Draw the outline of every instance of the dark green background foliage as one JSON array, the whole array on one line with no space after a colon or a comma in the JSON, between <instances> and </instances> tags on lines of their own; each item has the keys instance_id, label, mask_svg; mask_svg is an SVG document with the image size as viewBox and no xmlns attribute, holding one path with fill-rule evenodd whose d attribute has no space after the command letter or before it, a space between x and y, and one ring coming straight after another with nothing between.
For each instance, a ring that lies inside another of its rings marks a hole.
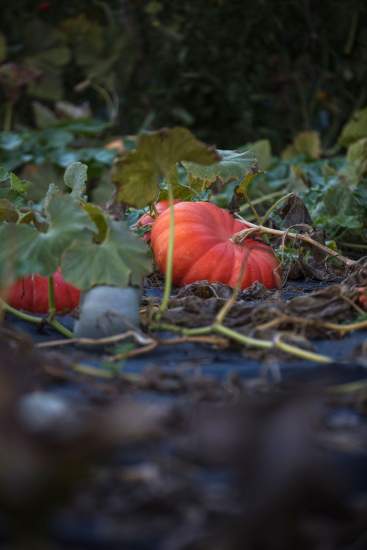
<instances>
[{"instance_id":1,"label":"dark green background foliage","mask_svg":"<svg viewBox=\"0 0 367 550\"><path fill-rule=\"evenodd\" d=\"M8 42L5 62L23 63L25 57L38 54L36 49L58 47L56 59L36 60L37 68L53 78L47 93L38 86L38 81L23 86L21 96L17 99L16 122L31 122L31 101L36 99L52 109L55 101L66 99L76 104L89 99L94 114L117 121L122 134L135 133L142 128L155 128L180 124L190 128L200 137L221 147L233 147L261 138L269 138L278 152L300 130L312 128L321 131L324 145L329 146L334 143L342 125L355 109L361 108L367 101L367 3L363 0L350 1L340 0L259 0L251 2L240 0L191 0L183 2L168 0L115 0L107 2L78 0L74 2L51 2L18 1L2 7L1 28ZM47 41L47 33L33 30L36 23L39 29L51 27L64 33ZM72 30L64 21L75 21ZM31 44L27 38L31 29Z\"/></svg>"}]
</instances>

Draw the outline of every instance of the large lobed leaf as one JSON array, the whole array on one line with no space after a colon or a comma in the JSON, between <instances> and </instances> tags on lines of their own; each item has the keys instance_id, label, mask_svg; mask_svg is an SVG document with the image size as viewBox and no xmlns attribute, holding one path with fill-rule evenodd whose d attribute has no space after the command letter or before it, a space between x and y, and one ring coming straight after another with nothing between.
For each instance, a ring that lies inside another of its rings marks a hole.
<instances>
[{"instance_id":1,"label":"large lobed leaf","mask_svg":"<svg viewBox=\"0 0 367 550\"><path fill-rule=\"evenodd\" d=\"M97 285L110 285L122 287L133 285L139 286L143 276L149 274L152 270L152 264L147 245L130 232L125 223L108 219L108 230L104 241L99 244L91 241L86 243L76 242L66 251L62 259L61 268L66 280L84 290L91 288Z\"/></svg>"},{"instance_id":2,"label":"large lobed leaf","mask_svg":"<svg viewBox=\"0 0 367 550\"><path fill-rule=\"evenodd\" d=\"M86 212L82 210L71 196L53 196L50 201L48 207L49 226L47 232L43 233L38 232L36 228L29 225L5 224L0 227L0 240L2 244L0 251L0 280L20 277L35 273L46 276L52 275L60 264L61 257L67 247L75 240L84 240L91 239L96 230L95 225Z\"/></svg>"},{"instance_id":3,"label":"large lobed leaf","mask_svg":"<svg viewBox=\"0 0 367 550\"><path fill-rule=\"evenodd\" d=\"M343 127L340 135L338 140L339 144L343 146L347 146L363 138L367 137L367 107L363 109L355 112L348 122Z\"/></svg>"},{"instance_id":4,"label":"large lobed leaf","mask_svg":"<svg viewBox=\"0 0 367 550\"><path fill-rule=\"evenodd\" d=\"M71 195L76 199L82 198L86 192L87 174L88 167L84 164L79 162L75 162L70 164L65 171L64 178L65 185L71 189Z\"/></svg>"},{"instance_id":5,"label":"large lobed leaf","mask_svg":"<svg viewBox=\"0 0 367 550\"><path fill-rule=\"evenodd\" d=\"M113 171L113 180L117 188L117 200L126 204L140 208L152 203L158 198L161 180L164 179L174 185L178 183L177 164L186 161L194 162L200 165L209 165L218 160L218 154L215 149L201 142L194 137L188 129L178 127L170 129L163 129L156 132L142 134L138 140L136 150L128 153L116 162Z\"/></svg>"},{"instance_id":6,"label":"large lobed leaf","mask_svg":"<svg viewBox=\"0 0 367 550\"><path fill-rule=\"evenodd\" d=\"M300 155L305 157L306 159L315 160L319 159L321 155L321 142L319 133L315 131L310 130L298 133L295 137L292 144L288 145L284 150L282 154L282 160L289 160Z\"/></svg>"},{"instance_id":7,"label":"large lobed leaf","mask_svg":"<svg viewBox=\"0 0 367 550\"><path fill-rule=\"evenodd\" d=\"M217 150L220 156L220 160L207 166L193 162L182 162L183 166L187 170L190 180L195 181L200 180L207 187L214 183L218 178L225 183L234 180L240 181L256 167L257 163L255 155L251 152L247 151Z\"/></svg>"}]
</instances>

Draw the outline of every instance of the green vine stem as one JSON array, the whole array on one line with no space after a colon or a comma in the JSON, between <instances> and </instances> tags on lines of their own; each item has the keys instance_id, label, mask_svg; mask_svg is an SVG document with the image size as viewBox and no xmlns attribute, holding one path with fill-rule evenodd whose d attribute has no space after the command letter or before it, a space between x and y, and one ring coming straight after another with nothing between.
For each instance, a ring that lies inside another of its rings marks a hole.
<instances>
[{"instance_id":1,"label":"green vine stem","mask_svg":"<svg viewBox=\"0 0 367 550\"><path fill-rule=\"evenodd\" d=\"M37 317L18 310L14 308L1 299L0 298L0 303L1 309L5 312L9 313L21 320L40 326L44 325L46 323L53 327L54 329L67 338L71 338L73 335L70 331L59 322L54 319L50 321L48 318Z\"/></svg>"},{"instance_id":2,"label":"green vine stem","mask_svg":"<svg viewBox=\"0 0 367 550\"><path fill-rule=\"evenodd\" d=\"M256 330L261 331L268 330L276 328L285 323L292 323L305 326L309 326L309 325L326 329L337 332L342 336L349 333L359 330L367 330L367 320L359 321L351 323L341 324L330 322L319 320L321 319L306 318L288 315L283 315L263 324L257 325Z\"/></svg>"},{"instance_id":3,"label":"green vine stem","mask_svg":"<svg viewBox=\"0 0 367 550\"><path fill-rule=\"evenodd\" d=\"M190 329L185 327L180 327L176 325L168 323L153 323L149 326L151 330L162 331L168 331L177 333L181 334L185 336L200 335L205 335L210 333L212 329L211 325L207 326Z\"/></svg>"},{"instance_id":4,"label":"green vine stem","mask_svg":"<svg viewBox=\"0 0 367 550\"><path fill-rule=\"evenodd\" d=\"M215 323L219 325L222 325L226 316L235 303L239 294L244 273L249 256L249 252L244 255L241 265L240 271L234 288L231 296L225 303L216 316Z\"/></svg>"},{"instance_id":5,"label":"green vine stem","mask_svg":"<svg viewBox=\"0 0 367 550\"><path fill-rule=\"evenodd\" d=\"M55 316L56 312L55 293L54 280L53 275L49 276L48 277L48 316L47 318L48 322L52 322Z\"/></svg>"},{"instance_id":6,"label":"green vine stem","mask_svg":"<svg viewBox=\"0 0 367 550\"><path fill-rule=\"evenodd\" d=\"M280 197L284 195L284 191L280 190L282 191L277 191L267 194L264 195L256 199L251 199L251 202L253 206L266 202L269 202L278 197ZM247 203L240 207L239 211L242 213L245 211L250 209L250 205Z\"/></svg>"},{"instance_id":7,"label":"green vine stem","mask_svg":"<svg viewBox=\"0 0 367 550\"><path fill-rule=\"evenodd\" d=\"M55 292L54 279L53 275L48 277L48 314L46 320L47 323L51 326L57 331L68 339L73 337L73 333L65 327L60 322L55 319L56 311Z\"/></svg>"},{"instance_id":8,"label":"green vine stem","mask_svg":"<svg viewBox=\"0 0 367 550\"><path fill-rule=\"evenodd\" d=\"M22 312L14 308L1 299L0 298L1 309L6 312L11 314L20 319L31 323L41 325L44 323L44 319L36 316L33 316L29 314Z\"/></svg>"},{"instance_id":9,"label":"green vine stem","mask_svg":"<svg viewBox=\"0 0 367 550\"><path fill-rule=\"evenodd\" d=\"M332 359L327 356L311 352L290 344L281 341L279 337L272 340L266 340L254 338L243 334L236 331L219 323L215 322L212 325L190 329L167 323L157 323L150 326L152 330L160 331L165 330L182 334L187 336L191 336L215 333L220 334L240 344L250 347L260 349L280 349L289 354L308 361L323 363L332 363Z\"/></svg>"},{"instance_id":10,"label":"green vine stem","mask_svg":"<svg viewBox=\"0 0 367 550\"><path fill-rule=\"evenodd\" d=\"M253 215L259 225L261 222L261 218L256 209L254 204L250 198L248 192L246 188L244 191L244 195L245 199L247 202L251 211L252 211Z\"/></svg>"},{"instance_id":11,"label":"green vine stem","mask_svg":"<svg viewBox=\"0 0 367 550\"><path fill-rule=\"evenodd\" d=\"M73 338L73 333L62 324L58 321L55 319L51 320L53 321L48 321L48 324L62 335L67 338Z\"/></svg>"},{"instance_id":12,"label":"green vine stem","mask_svg":"<svg viewBox=\"0 0 367 550\"><path fill-rule=\"evenodd\" d=\"M265 223L269 218L273 211L283 202L295 194L293 193L289 193L281 197L273 204L270 207L266 212L262 218L261 217L260 225L264 225Z\"/></svg>"},{"instance_id":13,"label":"green vine stem","mask_svg":"<svg viewBox=\"0 0 367 550\"><path fill-rule=\"evenodd\" d=\"M299 348L296 346L286 343L282 341L279 335L275 337L274 344L275 347L287 353L291 354L300 358L320 363L329 364L333 361L330 357L312 352Z\"/></svg>"},{"instance_id":14,"label":"green vine stem","mask_svg":"<svg viewBox=\"0 0 367 550\"><path fill-rule=\"evenodd\" d=\"M171 183L168 183L169 211L170 210L169 238L167 255L166 272L165 278L164 291L162 300L157 316L158 320L166 310L168 306L170 296L172 287L173 259L174 251L175 230L174 215L174 202L173 191Z\"/></svg>"},{"instance_id":15,"label":"green vine stem","mask_svg":"<svg viewBox=\"0 0 367 550\"><path fill-rule=\"evenodd\" d=\"M219 333L233 340L246 346L253 347L260 349L270 349L274 347L273 343L272 341L256 339L245 335L231 329L221 324L215 323L212 326L213 332Z\"/></svg>"}]
</instances>

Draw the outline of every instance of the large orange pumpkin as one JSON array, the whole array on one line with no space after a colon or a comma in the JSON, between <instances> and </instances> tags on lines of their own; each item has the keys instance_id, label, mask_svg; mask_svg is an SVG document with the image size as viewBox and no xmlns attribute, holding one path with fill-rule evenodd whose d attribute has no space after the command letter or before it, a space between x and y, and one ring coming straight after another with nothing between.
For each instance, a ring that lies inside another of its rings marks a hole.
<instances>
[{"instance_id":1,"label":"large orange pumpkin","mask_svg":"<svg viewBox=\"0 0 367 550\"><path fill-rule=\"evenodd\" d=\"M279 288L281 284L279 272L279 263L271 247L256 239L248 238L241 244L235 244L230 239L236 233L248 227L234 218L229 212L211 203L203 202L180 202L174 206L175 228L174 254L173 265L173 284L180 286L200 280L207 280L211 282L221 282L234 287L237 282L243 261L245 265L241 288L246 288L256 281L261 282L266 288ZM163 212L154 222L151 235L151 241L156 263L160 271L164 273L166 269L169 236L170 214L169 209Z\"/></svg>"},{"instance_id":2,"label":"large orange pumpkin","mask_svg":"<svg viewBox=\"0 0 367 550\"><path fill-rule=\"evenodd\" d=\"M6 296L7 301L12 307L35 313L48 313L48 278L35 274L17 280L7 291ZM55 303L57 313L65 313L74 309L79 305L80 295L80 291L64 280L59 268L54 275Z\"/></svg>"}]
</instances>

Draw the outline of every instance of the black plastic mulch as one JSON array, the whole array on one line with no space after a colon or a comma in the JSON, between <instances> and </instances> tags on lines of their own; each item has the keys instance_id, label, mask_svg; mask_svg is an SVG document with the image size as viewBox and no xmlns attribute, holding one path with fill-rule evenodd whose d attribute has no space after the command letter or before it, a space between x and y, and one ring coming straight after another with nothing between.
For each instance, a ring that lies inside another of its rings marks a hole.
<instances>
[{"instance_id":1,"label":"black plastic mulch","mask_svg":"<svg viewBox=\"0 0 367 550\"><path fill-rule=\"evenodd\" d=\"M83 455L78 438L69 447L88 464L87 478L77 476L66 503L56 494L42 490L10 511L2 506L5 541L16 533L17 544L40 536L47 548L125 548L135 550L216 550L320 548L360 550L367 548L367 393L363 386L367 371L354 352L366 340L367 332L361 331L340 339L313 341L314 350L334 358L334 364L322 365L293 359L285 362L269 359L264 364L242 353L240 349L220 350L193 344L161 347L148 354L129 359L123 364L121 381L96 380L83 375L63 376L61 368L45 382L37 381L36 388L65 399L72 410L81 411L94 426L94 445ZM103 369L102 354L68 347L56 355ZM40 332L32 326L9 317L6 326L28 333L36 342L58 338L51 329L44 329ZM284 291L285 299L323 287L318 283L291 283ZM121 432L117 436L112 428L107 446L101 435L99 415L107 413L109 430L115 422ZM38 526L40 499L45 494L50 516ZM52 453L45 458L44 442L36 438L44 464L52 469L56 458ZM334 392L336 385L363 382L355 392ZM70 448L58 442L62 467L70 468L67 458ZM72 326L72 318L63 318L63 323ZM52 363L53 352L44 356ZM24 516L31 518L24 528Z\"/></svg>"}]
</instances>

